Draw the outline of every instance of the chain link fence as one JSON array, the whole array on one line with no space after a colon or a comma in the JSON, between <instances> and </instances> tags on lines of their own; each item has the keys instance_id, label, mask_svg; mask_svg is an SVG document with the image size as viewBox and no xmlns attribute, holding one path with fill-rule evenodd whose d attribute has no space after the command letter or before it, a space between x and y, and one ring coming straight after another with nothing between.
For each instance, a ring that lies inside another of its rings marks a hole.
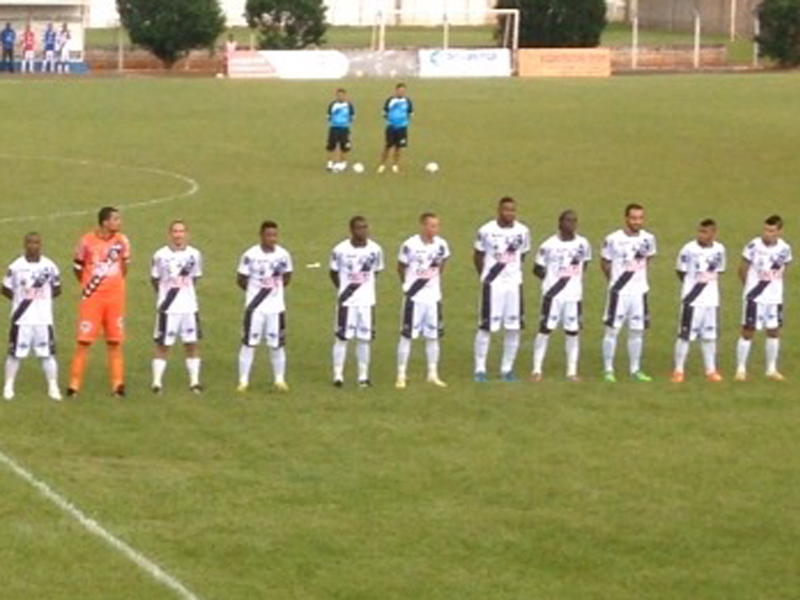
<instances>
[{"instance_id":1,"label":"chain link fence","mask_svg":"<svg viewBox=\"0 0 800 600\"><path fill-rule=\"evenodd\" d=\"M754 11L761 0L630 0L631 17L638 14L640 25L645 28L660 29L670 31L692 31L696 15L700 17L705 32L713 34L725 34L731 38L752 36L754 29Z\"/></svg>"}]
</instances>

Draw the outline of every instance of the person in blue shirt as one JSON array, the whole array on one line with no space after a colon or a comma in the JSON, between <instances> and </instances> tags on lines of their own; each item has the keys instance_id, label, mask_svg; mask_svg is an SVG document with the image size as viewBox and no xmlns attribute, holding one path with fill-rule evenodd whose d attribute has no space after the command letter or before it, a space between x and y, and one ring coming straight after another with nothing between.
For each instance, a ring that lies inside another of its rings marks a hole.
<instances>
[{"instance_id":1,"label":"person in blue shirt","mask_svg":"<svg viewBox=\"0 0 800 600\"><path fill-rule=\"evenodd\" d=\"M335 98L330 104L328 110L328 118L329 130L327 146L328 156L327 171L336 172L344 171L347 167L346 157L352 148L351 137L351 128L355 115L355 109L353 103L349 101L346 90L339 87L336 91Z\"/></svg>"},{"instance_id":2,"label":"person in blue shirt","mask_svg":"<svg viewBox=\"0 0 800 600\"><path fill-rule=\"evenodd\" d=\"M402 148L408 147L408 129L413 111L413 103L407 95L407 86L403 83L398 83L394 95L388 98L384 106L384 115L387 125L385 135L385 145L378 173L384 172L391 156L393 158L392 171L398 174Z\"/></svg>"},{"instance_id":3,"label":"person in blue shirt","mask_svg":"<svg viewBox=\"0 0 800 600\"><path fill-rule=\"evenodd\" d=\"M43 46L44 44L44 59L42 65L42 72L56 72L56 66L57 33L52 23L49 23L44 33Z\"/></svg>"},{"instance_id":4,"label":"person in blue shirt","mask_svg":"<svg viewBox=\"0 0 800 600\"><path fill-rule=\"evenodd\" d=\"M0 34L0 43L2 46L2 62L0 62L0 72L3 71L14 72L14 51L16 43L16 32L12 27L10 22L7 22L5 27Z\"/></svg>"}]
</instances>

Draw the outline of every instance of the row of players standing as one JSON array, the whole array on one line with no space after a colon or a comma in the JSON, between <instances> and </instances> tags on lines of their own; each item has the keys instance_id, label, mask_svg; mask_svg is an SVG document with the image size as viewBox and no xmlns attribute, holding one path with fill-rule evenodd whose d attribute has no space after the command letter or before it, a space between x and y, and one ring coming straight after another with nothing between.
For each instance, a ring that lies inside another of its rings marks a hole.
<instances>
[{"instance_id":1,"label":"row of players standing","mask_svg":"<svg viewBox=\"0 0 800 600\"><path fill-rule=\"evenodd\" d=\"M2 60L0 64L0 72L14 73L15 69L15 51L18 45L22 52L22 58L19 71L33 73L35 70L35 65L37 44L36 35L29 23L20 37L19 44L17 42L17 34L10 22L6 24L0 35L0 45L2 45ZM42 58L41 72L64 73L69 72L69 53L71 34L67 23L63 23L61 29L57 31L52 23L49 23L43 33L42 48Z\"/></svg>"},{"instance_id":2,"label":"row of players standing","mask_svg":"<svg viewBox=\"0 0 800 600\"><path fill-rule=\"evenodd\" d=\"M82 290L78 322L78 343L72 364L68 396L79 394L90 346L104 333L107 345L113 394L125 396L124 371L121 345L124 339L125 283L131 246L121 231L121 214L108 206L98 213L98 229L85 235L77 247L73 268ZM499 377L507 382L516 380L514 368L524 326L523 265L531 247L530 230L516 219L517 207L513 198L502 198L495 218L479 229L474 248L474 264L481 281L479 321L475 342L475 381L487 382L487 359L492 333L504 330L504 345ZM603 351L605 382L616 382L614 366L618 334L627 324L630 376L636 381L651 382L641 365L644 332L648 326L648 268L657 251L655 236L644 229L645 209L634 203L625 208L625 226L604 239L600 263L608 282ZM239 355L239 392L247 392L256 347L263 343L269 347L276 390L286 391L286 310L284 290L291 282L293 263L290 253L278 244L278 224L267 220L260 226L260 242L243 253L237 271L237 283L245 293L242 343ZM397 389L405 389L412 339L425 339L429 384L445 388L438 371L443 320L441 279L450 256L449 244L440 236L440 220L433 212L420 217L420 232L402 243L396 264L404 296L397 359ZM154 254L150 276L157 296L152 391L161 393L169 348L180 340L185 346L191 391L201 393L199 342L202 338L196 284L203 271L202 253L188 244L187 224L176 220L169 227L169 243ZM543 281L539 329L534 341L532 381L542 381L544 359L552 332L560 326L566 334L567 378L578 382L579 336L581 328L584 272L593 255L590 243L577 233L578 215L569 209L560 215L557 233L546 240L536 252L533 273ZM350 237L334 247L329 264L330 279L337 290L333 355L333 383L342 388L349 340L357 340L358 386L369 387L370 352L375 333L376 279L384 267L384 251L371 239L366 219L357 215L350 220ZM11 264L3 281L3 294L12 300L10 343L5 372L4 398L11 401L20 360L33 352L42 359L51 397L59 401L52 300L62 292L58 266L41 254L41 236L32 232L25 237L25 253ZM696 239L683 246L675 267L682 284L680 321L672 381L682 383L690 342L700 338L708 381L721 381L716 365L720 275L726 268L726 248L716 240L717 224L709 219L700 222ZM762 235L745 246L739 273L744 286L742 331L737 346L737 380L746 380L748 356L755 330L766 329L766 376L783 381L777 367L782 319L784 271L793 258L790 246L781 239L783 223L778 215L766 219Z\"/></svg>"}]
</instances>

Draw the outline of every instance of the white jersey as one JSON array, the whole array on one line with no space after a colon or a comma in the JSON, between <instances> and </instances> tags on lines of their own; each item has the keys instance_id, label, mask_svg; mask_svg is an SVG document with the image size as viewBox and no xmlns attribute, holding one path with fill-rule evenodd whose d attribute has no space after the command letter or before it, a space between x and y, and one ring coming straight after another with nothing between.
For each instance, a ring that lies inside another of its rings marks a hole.
<instances>
[{"instance_id":1,"label":"white jersey","mask_svg":"<svg viewBox=\"0 0 800 600\"><path fill-rule=\"evenodd\" d=\"M648 260L657 254L655 235L643 230L633 236L621 229L609 235L605 240L601 254L602 258L611 263L611 275L609 283L609 290L613 293L619 295L643 295L649 291L648 274Z\"/></svg>"},{"instance_id":2,"label":"white jersey","mask_svg":"<svg viewBox=\"0 0 800 600\"><path fill-rule=\"evenodd\" d=\"M531 245L529 228L522 223L516 222L511 227L501 227L496 220L492 220L479 229L474 247L475 250L484 254L484 262L480 280L485 284L509 287L521 285L523 280L523 271L522 266L524 257L530 250Z\"/></svg>"},{"instance_id":3,"label":"white jersey","mask_svg":"<svg viewBox=\"0 0 800 600\"><path fill-rule=\"evenodd\" d=\"M57 49L61 52L67 50L69 44L71 39L71 35L69 31L62 30L58 32L57 41Z\"/></svg>"},{"instance_id":4,"label":"white jersey","mask_svg":"<svg viewBox=\"0 0 800 600\"><path fill-rule=\"evenodd\" d=\"M792 249L784 240L780 239L773 245L769 246L765 244L761 238L756 238L747 245L743 252L743 256L750 264L744 290L745 299L759 303L770 304L783 304L784 288L783 281L786 267L792 260Z\"/></svg>"},{"instance_id":5,"label":"white jersey","mask_svg":"<svg viewBox=\"0 0 800 600\"><path fill-rule=\"evenodd\" d=\"M713 242L709 247L701 246L696 240L686 244L679 253L676 266L677 271L684 274L681 295L681 299L684 304L695 307L718 307L720 303L719 275L726 271L726 252L724 246L718 242Z\"/></svg>"},{"instance_id":6,"label":"white jersey","mask_svg":"<svg viewBox=\"0 0 800 600\"><path fill-rule=\"evenodd\" d=\"M376 275L384 269L384 258L381 246L369 239L365 246L354 246L349 239L338 244L333 250L330 263L330 270L339 274L338 302L343 307L370 307L376 305Z\"/></svg>"},{"instance_id":7,"label":"white jersey","mask_svg":"<svg viewBox=\"0 0 800 600\"><path fill-rule=\"evenodd\" d=\"M166 246L155 252L152 262L151 277L158 282L157 311L168 314L189 314L198 312L198 304L195 281L203 275L202 255L198 250L190 246L179 250Z\"/></svg>"},{"instance_id":8,"label":"white jersey","mask_svg":"<svg viewBox=\"0 0 800 600\"><path fill-rule=\"evenodd\" d=\"M252 247L243 254L238 267L238 274L249 278L246 293L246 312L264 314L275 313L285 312L284 275L293 271L293 266L291 256L284 248L276 245L274 250L270 252L265 252L259 244Z\"/></svg>"},{"instance_id":9,"label":"white jersey","mask_svg":"<svg viewBox=\"0 0 800 600\"><path fill-rule=\"evenodd\" d=\"M14 261L9 267L3 281L3 287L13 291L11 318L11 326L42 325L53 325L53 290L61 285L59 268L50 260L43 255L38 262L30 262L22 255Z\"/></svg>"},{"instance_id":10,"label":"white jersey","mask_svg":"<svg viewBox=\"0 0 800 600\"><path fill-rule=\"evenodd\" d=\"M592 258L591 246L584 237L578 235L572 240L563 240L557 235L553 235L540 246L535 260L535 264L545 269L545 276L542 283L542 294L553 297L557 295L562 301L581 301L583 296L583 276L586 264L590 262Z\"/></svg>"},{"instance_id":11,"label":"white jersey","mask_svg":"<svg viewBox=\"0 0 800 600\"><path fill-rule=\"evenodd\" d=\"M450 256L450 250L446 241L437 236L429 243L424 242L420 235L416 235L407 239L401 246L398 257L398 262L406 266L405 277L403 284L403 290L407 298L418 303L436 304L441 300L441 271L444 263Z\"/></svg>"}]
</instances>

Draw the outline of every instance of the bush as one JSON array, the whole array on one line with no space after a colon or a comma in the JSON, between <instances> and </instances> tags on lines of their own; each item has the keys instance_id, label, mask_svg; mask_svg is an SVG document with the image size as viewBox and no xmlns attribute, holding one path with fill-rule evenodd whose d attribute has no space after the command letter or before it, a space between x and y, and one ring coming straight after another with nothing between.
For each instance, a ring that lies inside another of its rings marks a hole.
<instances>
[{"instance_id":1,"label":"bush","mask_svg":"<svg viewBox=\"0 0 800 600\"><path fill-rule=\"evenodd\" d=\"M800 66L800 0L764 0L757 8L757 13L761 27L761 33L757 38L761 54L777 61L781 67L795 67Z\"/></svg>"},{"instance_id":2,"label":"bush","mask_svg":"<svg viewBox=\"0 0 800 600\"><path fill-rule=\"evenodd\" d=\"M150 51L162 61L166 67L170 68L192 50L213 47L216 41L225 29L225 18L220 7L218 0L117 0L117 6L123 27L127 30L132 42Z\"/></svg>"},{"instance_id":3,"label":"bush","mask_svg":"<svg viewBox=\"0 0 800 600\"><path fill-rule=\"evenodd\" d=\"M309 46L322 44L327 27L325 17L327 9L322 0L247 0L245 14L249 27L259 30L259 48L264 49L301 49Z\"/></svg>"},{"instance_id":4,"label":"bush","mask_svg":"<svg viewBox=\"0 0 800 600\"><path fill-rule=\"evenodd\" d=\"M600 43L602 34L606 24L606 0L498 0L497 8L519 8L521 12L520 35L520 47L597 47ZM502 18L498 35L502 35L504 25Z\"/></svg>"}]
</instances>

